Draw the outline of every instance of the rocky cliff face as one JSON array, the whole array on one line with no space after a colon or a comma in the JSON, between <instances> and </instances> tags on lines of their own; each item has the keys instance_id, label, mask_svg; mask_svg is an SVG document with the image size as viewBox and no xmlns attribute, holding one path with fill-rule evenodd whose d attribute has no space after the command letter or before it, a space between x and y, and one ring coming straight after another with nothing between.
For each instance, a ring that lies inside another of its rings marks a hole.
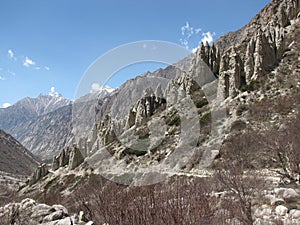
<instances>
[{"instance_id":1,"label":"rocky cliff face","mask_svg":"<svg viewBox=\"0 0 300 225\"><path fill-rule=\"evenodd\" d=\"M279 63L289 43L286 43L286 37L292 25L299 16L300 4L298 0L291 0L281 1L277 1L273 1L267 6L247 25L236 32L230 33L222 37L215 42L213 46L203 45L203 43L196 53L196 59L202 60L209 65L212 70L219 79L219 87L218 94L224 98L236 96L244 86L252 85L254 81L259 79L273 70Z\"/></svg>"}]
</instances>

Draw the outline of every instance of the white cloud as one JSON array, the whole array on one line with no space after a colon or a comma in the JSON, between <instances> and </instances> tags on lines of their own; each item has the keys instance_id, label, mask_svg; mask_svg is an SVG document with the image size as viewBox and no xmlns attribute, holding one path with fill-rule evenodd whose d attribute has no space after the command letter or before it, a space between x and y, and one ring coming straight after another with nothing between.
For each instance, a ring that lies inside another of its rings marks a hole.
<instances>
[{"instance_id":1,"label":"white cloud","mask_svg":"<svg viewBox=\"0 0 300 225\"><path fill-rule=\"evenodd\" d=\"M210 45L212 43L214 39L213 38L215 34L213 31L213 33L209 32L205 32L207 33L202 33L202 37L201 42L206 43L207 41Z\"/></svg>"},{"instance_id":2,"label":"white cloud","mask_svg":"<svg viewBox=\"0 0 300 225\"><path fill-rule=\"evenodd\" d=\"M114 89L108 86L107 85L103 87L101 86L97 83L93 83L91 86L91 93L92 93L105 90L110 93L113 91L114 91Z\"/></svg>"},{"instance_id":3,"label":"white cloud","mask_svg":"<svg viewBox=\"0 0 300 225\"><path fill-rule=\"evenodd\" d=\"M44 69L48 71L51 69L47 66L44 66Z\"/></svg>"},{"instance_id":4,"label":"white cloud","mask_svg":"<svg viewBox=\"0 0 300 225\"><path fill-rule=\"evenodd\" d=\"M205 43L206 43L206 40L210 45L213 41L213 38L215 34L214 32L202 32L202 29L200 28L196 28L192 26L191 26L189 22L186 22L184 26L181 27L181 33L182 37L179 40L181 45L182 45L187 49L193 52L193 53L196 52L198 47L201 42L201 41Z\"/></svg>"},{"instance_id":5,"label":"white cloud","mask_svg":"<svg viewBox=\"0 0 300 225\"><path fill-rule=\"evenodd\" d=\"M91 85L92 91L97 91L101 90L101 87L98 83L94 83Z\"/></svg>"},{"instance_id":6,"label":"white cloud","mask_svg":"<svg viewBox=\"0 0 300 225\"><path fill-rule=\"evenodd\" d=\"M36 68L35 66L35 70L40 70L41 68L37 66Z\"/></svg>"},{"instance_id":7,"label":"white cloud","mask_svg":"<svg viewBox=\"0 0 300 225\"><path fill-rule=\"evenodd\" d=\"M16 60L16 57L15 57L13 52L10 48L7 53L8 57L11 59Z\"/></svg>"},{"instance_id":8,"label":"white cloud","mask_svg":"<svg viewBox=\"0 0 300 225\"><path fill-rule=\"evenodd\" d=\"M26 56L24 62L23 60L23 65L26 67L28 67L32 65L35 65L35 62Z\"/></svg>"},{"instance_id":9,"label":"white cloud","mask_svg":"<svg viewBox=\"0 0 300 225\"><path fill-rule=\"evenodd\" d=\"M9 103L3 103L2 108L6 108L11 106L11 104Z\"/></svg>"},{"instance_id":10,"label":"white cloud","mask_svg":"<svg viewBox=\"0 0 300 225\"><path fill-rule=\"evenodd\" d=\"M49 95L52 96L58 95L58 92L56 92L55 87L52 86L50 89Z\"/></svg>"},{"instance_id":11,"label":"white cloud","mask_svg":"<svg viewBox=\"0 0 300 225\"><path fill-rule=\"evenodd\" d=\"M1 76L0 75L0 80L5 80L5 78Z\"/></svg>"}]
</instances>

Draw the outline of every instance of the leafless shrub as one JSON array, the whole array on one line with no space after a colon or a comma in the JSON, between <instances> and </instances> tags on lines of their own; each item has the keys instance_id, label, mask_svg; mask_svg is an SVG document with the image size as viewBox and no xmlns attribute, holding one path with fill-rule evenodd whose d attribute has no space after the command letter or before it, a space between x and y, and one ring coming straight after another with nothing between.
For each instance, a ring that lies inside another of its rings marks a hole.
<instances>
[{"instance_id":1,"label":"leafless shrub","mask_svg":"<svg viewBox=\"0 0 300 225\"><path fill-rule=\"evenodd\" d=\"M177 178L167 183L141 187L130 187L119 185L109 181L105 181L99 177L94 177L91 182L81 189L75 194L76 204L87 214L88 218L94 221L98 224L106 223L113 224L175 224L212 224L216 201L208 194L212 190L209 190L205 180L199 179Z\"/></svg>"},{"instance_id":2,"label":"leafless shrub","mask_svg":"<svg viewBox=\"0 0 300 225\"><path fill-rule=\"evenodd\" d=\"M7 186L3 185L0 185L0 207L5 205L13 200L16 196L16 191L12 189Z\"/></svg>"},{"instance_id":3,"label":"leafless shrub","mask_svg":"<svg viewBox=\"0 0 300 225\"><path fill-rule=\"evenodd\" d=\"M257 153L258 152L253 149L255 142L254 142L256 135L254 131L248 131L244 133L234 136L226 143L221 152L221 158L216 167L215 176L216 182L219 186L218 190L226 193L221 200L221 208L228 212L227 219L236 219L246 225L253 224L253 220L252 203L255 196L264 188L264 182L262 178L261 179L253 168L255 164L254 160Z\"/></svg>"},{"instance_id":4,"label":"leafless shrub","mask_svg":"<svg viewBox=\"0 0 300 225\"><path fill-rule=\"evenodd\" d=\"M283 180L287 180L290 182L299 184L300 168L300 150L299 152L300 146L300 117L299 112L295 118L291 120L278 129L277 127L274 127L270 130L264 133L260 141L262 146L266 149L275 153L277 157L277 161L279 165L282 170L277 172L281 175Z\"/></svg>"}]
</instances>

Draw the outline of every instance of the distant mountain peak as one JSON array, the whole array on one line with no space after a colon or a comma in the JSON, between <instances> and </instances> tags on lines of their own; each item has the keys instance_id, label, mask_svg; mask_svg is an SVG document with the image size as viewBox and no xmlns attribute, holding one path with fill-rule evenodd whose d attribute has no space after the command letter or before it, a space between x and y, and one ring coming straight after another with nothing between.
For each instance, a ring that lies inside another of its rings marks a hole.
<instances>
[{"instance_id":1,"label":"distant mountain peak","mask_svg":"<svg viewBox=\"0 0 300 225\"><path fill-rule=\"evenodd\" d=\"M103 90L105 90L110 93L114 91L115 89L107 85L106 84L103 88Z\"/></svg>"}]
</instances>

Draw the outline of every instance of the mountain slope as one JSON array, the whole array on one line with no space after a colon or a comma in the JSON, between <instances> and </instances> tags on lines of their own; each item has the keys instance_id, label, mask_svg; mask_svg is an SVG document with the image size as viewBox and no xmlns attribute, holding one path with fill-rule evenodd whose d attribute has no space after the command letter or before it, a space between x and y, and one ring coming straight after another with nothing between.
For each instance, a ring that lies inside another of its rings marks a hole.
<instances>
[{"instance_id":1,"label":"mountain slope","mask_svg":"<svg viewBox=\"0 0 300 225\"><path fill-rule=\"evenodd\" d=\"M15 175L30 175L35 169L38 165L39 161L25 148L16 140L10 135L1 130L0 131L0 171Z\"/></svg>"}]
</instances>

